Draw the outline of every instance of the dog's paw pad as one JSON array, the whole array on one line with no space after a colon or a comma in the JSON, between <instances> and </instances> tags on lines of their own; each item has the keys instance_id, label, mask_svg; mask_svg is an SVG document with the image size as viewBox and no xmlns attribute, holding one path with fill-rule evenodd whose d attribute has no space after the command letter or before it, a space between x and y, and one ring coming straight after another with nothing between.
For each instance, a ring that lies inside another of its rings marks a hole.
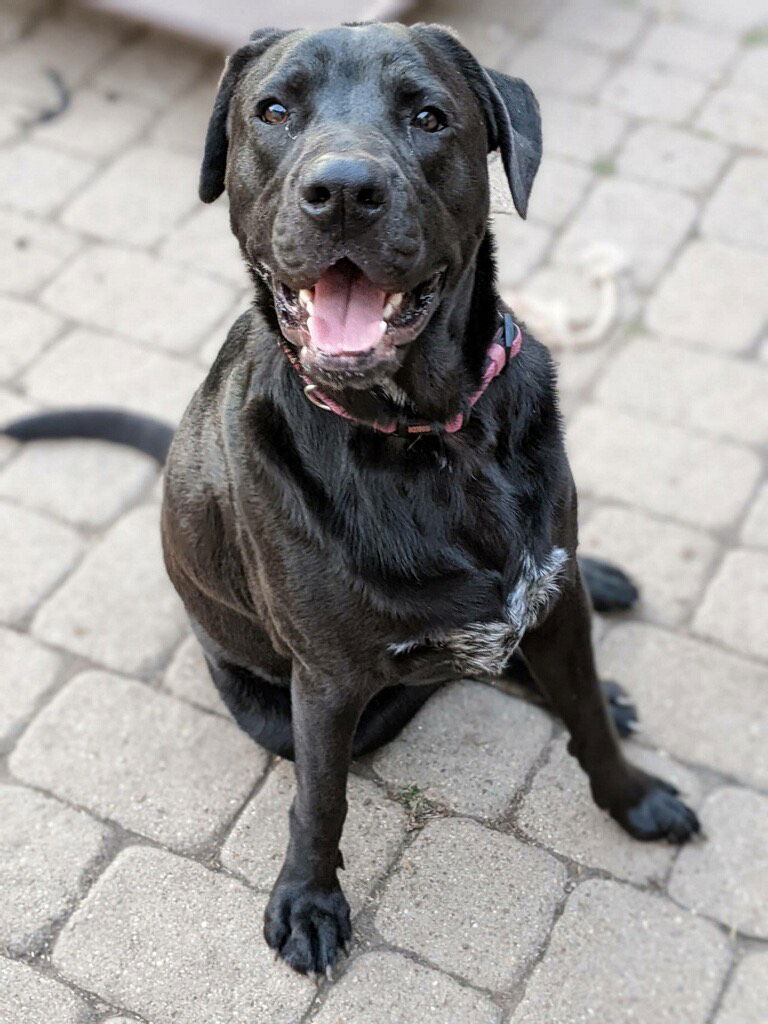
<instances>
[{"instance_id":1,"label":"dog's paw pad","mask_svg":"<svg viewBox=\"0 0 768 1024\"><path fill-rule=\"evenodd\" d=\"M346 899L338 886L329 892L304 884L293 884L289 882L278 882L267 906L264 932L267 943L294 970L312 977L324 975L328 977L351 938L350 910Z\"/></svg>"},{"instance_id":2,"label":"dog's paw pad","mask_svg":"<svg viewBox=\"0 0 768 1024\"><path fill-rule=\"evenodd\" d=\"M638 730L638 714L635 706L624 689L618 683L611 681L604 681L602 685L610 713L619 735L624 739Z\"/></svg>"},{"instance_id":3,"label":"dog's paw pad","mask_svg":"<svg viewBox=\"0 0 768 1024\"><path fill-rule=\"evenodd\" d=\"M664 839L671 843L682 844L700 832L700 825L697 815L677 795L675 788L661 780L656 783L641 799L636 805L628 809L620 818L620 822L632 836L641 840Z\"/></svg>"}]
</instances>

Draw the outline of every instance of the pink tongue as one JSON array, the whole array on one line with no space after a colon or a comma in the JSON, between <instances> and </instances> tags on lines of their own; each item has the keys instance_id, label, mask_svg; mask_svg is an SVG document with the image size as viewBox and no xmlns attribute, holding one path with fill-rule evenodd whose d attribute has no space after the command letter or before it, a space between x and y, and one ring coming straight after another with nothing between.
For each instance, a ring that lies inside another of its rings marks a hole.
<instances>
[{"instance_id":1,"label":"pink tongue","mask_svg":"<svg viewBox=\"0 0 768 1024\"><path fill-rule=\"evenodd\" d=\"M373 349L383 334L382 320L387 293L378 289L356 268L337 264L327 269L314 286L313 313L308 322L312 346L317 351L335 355L366 352Z\"/></svg>"}]
</instances>

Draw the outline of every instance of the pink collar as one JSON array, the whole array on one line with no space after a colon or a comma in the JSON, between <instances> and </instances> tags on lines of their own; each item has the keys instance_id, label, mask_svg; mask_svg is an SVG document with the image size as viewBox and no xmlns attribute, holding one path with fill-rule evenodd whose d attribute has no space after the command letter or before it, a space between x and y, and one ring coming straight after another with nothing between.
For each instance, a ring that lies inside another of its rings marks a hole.
<instances>
[{"instance_id":1,"label":"pink collar","mask_svg":"<svg viewBox=\"0 0 768 1024\"><path fill-rule=\"evenodd\" d=\"M494 336L487 354L480 386L470 397L465 411L443 424L423 422L371 422L357 419L335 401L319 391L317 386L305 375L297 355L281 337L280 344L289 361L304 383L304 393L309 400L319 408L332 412L346 420L360 424L382 433L408 436L429 433L455 433L463 427L473 406L477 403L490 384L501 372L509 361L519 353L522 342L521 330L510 314L505 312L502 316L502 323Z\"/></svg>"}]
</instances>

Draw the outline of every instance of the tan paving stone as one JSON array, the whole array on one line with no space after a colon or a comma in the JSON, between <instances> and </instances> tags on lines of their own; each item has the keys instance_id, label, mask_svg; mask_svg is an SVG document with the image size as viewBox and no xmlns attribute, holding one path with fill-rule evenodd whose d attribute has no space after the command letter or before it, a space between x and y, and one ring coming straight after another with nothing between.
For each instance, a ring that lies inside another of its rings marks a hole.
<instances>
[{"instance_id":1,"label":"tan paving stone","mask_svg":"<svg viewBox=\"0 0 768 1024\"><path fill-rule=\"evenodd\" d=\"M493 229L498 248L499 282L502 288L517 285L540 263L551 242L552 235L550 229L539 224L525 222L515 216L498 216L493 219Z\"/></svg>"},{"instance_id":2,"label":"tan paving stone","mask_svg":"<svg viewBox=\"0 0 768 1024\"><path fill-rule=\"evenodd\" d=\"M13 752L9 766L15 776L177 850L188 853L203 848L235 814L266 767L268 755L233 724L154 691L139 683L100 672L87 672L71 681L37 717Z\"/></svg>"},{"instance_id":3,"label":"tan paving stone","mask_svg":"<svg viewBox=\"0 0 768 1024\"><path fill-rule=\"evenodd\" d=\"M768 547L768 485L765 485L759 493L752 506L742 529L741 540L746 544Z\"/></svg>"},{"instance_id":4,"label":"tan paving stone","mask_svg":"<svg viewBox=\"0 0 768 1024\"><path fill-rule=\"evenodd\" d=\"M594 879L580 885L569 900L564 913L556 925L547 952L529 980L523 1000L511 1018L512 1024L551 1024L555 1021L585 1022L589 1021L668 1024L704 1024L731 960L727 940L711 923L697 919L669 902L611 881Z\"/></svg>"},{"instance_id":5,"label":"tan paving stone","mask_svg":"<svg viewBox=\"0 0 768 1024\"><path fill-rule=\"evenodd\" d=\"M611 52L620 52L630 46L642 28L645 18L643 11L604 0L572 0L561 8L547 21L546 32L564 39Z\"/></svg>"},{"instance_id":6,"label":"tan paving stone","mask_svg":"<svg viewBox=\"0 0 768 1024\"><path fill-rule=\"evenodd\" d=\"M54 950L54 964L70 978L112 1002L139 1014L156 1024L279 1024L294 1024L307 1009L316 991L311 981L302 979L275 961L262 936L265 896L257 896L235 880L211 872L197 864L156 849L133 848L123 852L108 869L65 928Z\"/></svg>"},{"instance_id":7,"label":"tan paving stone","mask_svg":"<svg viewBox=\"0 0 768 1024\"><path fill-rule=\"evenodd\" d=\"M333 988L319 1013L312 1018L314 1024L337 1024L348 1021L355 1024L403 1024L406 1020L425 1024L498 1024L501 1018L501 1010L480 994L462 986L444 974L432 971L410 960L391 952L373 952L360 957Z\"/></svg>"},{"instance_id":8,"label":"tan paving stone","mask_svg":"<svg viewBox=\"0 0 768 1024\"><path fill-rule=\"evenodd\" d=\"M744 49L731 75L731 85L761 95L768 101L768 48L764 44Z\"/></svg>"},{"instance_id":9,"label":"tan paving stone","mask_svg":"<svg viewBox=\"0 0 768 1024\"><path fill-rule=\"evenodd\" d=\"M0 348L0 378L9 379L36 357L58 332L61 327L61 320L31 303L7 297L0 297L0 321L3 325L3 339Z\"/></svg>"},{"instance_id":10,"label":"tan paving stone","mask_svg":"<svg viewBox=\"0 0 768 1024\"><path fill-rule=\"evenodd\" d=\"M118 445L97 441L72 440L52 441L26 444L10 465L0 472L0 495L79 526L97 527L105 525L138 499L158 471L156 463L146 455Z\"/></svg>"},{"instance_id":11,"label":"tan paving stone","mask_svg":"<svg viewBox=\"0 0 768 1024\"><path fill-rule=\"evenodd\" d=\"M44 291L41 301L51 309L93 327L124 334L174 352L190 350L198 343L231 305L235 296L230 287L184 268L177 267L140 252L105 246L94 246L70 264Z\"/></svg>"},{"instance_id":12,"label":"tan paving stone","mask_svg":"<svg viewBox=\"0 0 768 1024\"><path fill-rule=\"evenodd\" d=\"M765 699L768 669L697 640L675 635L649 625L632 623L615 626L600 645L598 663L602 676L615 679L625 686L638 706L644 737L677 757L729 774L757 786L768 787L768 706Z\"/></svg>"},{"instance_id":13,"label":"tan paving stone","mask_svg":"<svg viewBox=\"0 0 768 1024\"><path fill-rule=\"evenodd\" d=\"M7 210L0 210L0 287L5 292L27 295L35 291L55 274L63 263L71 258L82 243L78 237L56 225L41 221Z\"/></svg>"},{"instance_id":14,"label":"tan paving stone","mask_svg":"<svg viewBox=\"0 0 768 1024\"><path fill-rule=\"evenodd\" d=\"M677 11L703 23L721 27L740 32L758 25L765 20L765 10L761 0L677 0Z\"/></svg>"},{"instance_id":15,"label":"tan paving stone","mask_svg":"<svg viewBox=\"0 0 768 1024\"><path fill-rule=\"evenodd\" d=\"M630 503L650 512L679 519L706 528L721 528L733 522L749 499L760 472L759 461L754 453L739 446L694 435L677 427L664 425L598 406L583 406L568 429L568 447L577 487L596 497Z\"/></svg>"},{"instance_id":16,"label":"tan paving stone","mask_svg":"<svg viewBox=\"0 0 768 1024\"><path fill-rule=\"evenodd\" d=\"M724 787L714 792L701 807L701 819L706 839L683 849L675 865L669 886L670 895L696 912L716 919L730 928L754 937L768 938L768 847L764 841L768 831L768 797L747 790L733 787Z\"/></svg>"},{"instance_id":17,"label":"tan paving stone","mask_svg":"<svg viewBox=\"0 0 768 1024\"><path fill-rule=\"evenodd\" d=\"M514 75L525 80L536 93L549 91L577 98L582 98L593 94L607 74L609 63L606 57L592 50L565 44L557 40L544 36L534 38L515 51L510 61Z\"/></svg>"},{"instance_id":18,"label":"tan paving stone","mask_svg":"<svg viewBox=\"0 0 768 1024\"><path fill-rule=\"evenodd\" d=\"M745 156L739 159L730 170L705 209L701 229L704 235L746 247L768 249L768 157Z\"/></svg>"},{"instance_id":19,"label":"tan paving stone","mask_svg":"<svg viewBox=\"0 0 768 1024\"><path fill-rule=\"evenodd\" d=\"M674 423L711 435L759 445L768 437L768 371L755 363L732 358L645 336L634 338L621 352L610 360L596 388L596 395L601 402L619 409L631 410L657 420Z\"/></svg>"},{"instance_id":20,"label":"tan paving stone","mask_svg":"<svg viewBox=\"0 0 768 1024\"><path fill-rule=\"evenodd\" d=\"M203 377L203 371L193 363L108 335L85 329L75 329L48 350L26 373L23 383L29 395L38 401L52 407L80 405L108 405L139 412L173 423L178 421Z\"/></svg>"},{"instance_id":21,"label":"tan paving stone","mask_svg":"<svg viewBox=\"0 0 768 1024\"><path fill-rule=\"evenodd\" d=\"M0 422L7 423L22 416L28 415L36 410L36 405L5 388L0 387ZM0 434L0 466L18 452L20 445L16 442Z\"/></svg>"},{"instance_id":22,"label":"tan paving stone","mask_svg":"<svg viewBox=\"0 0 768 1024\"><path fill-rule=\"evenodd\" d=\"M654 123L644 123L639 126L626 141L617 159L617 167L621 174L646 180L696 193L709 188L718 176L728 158L728 150L718 142L695 135L688 131Z\"/></svg>"},{"instance_id":23,"label":"tan paving stone","mask_svg":"<svg viewBox=\"0 0 768 1024\"><path fill-rule=\"evenodd\" d=\"M82 89L73 93L70 106L59 117L44 122L34 128L33 136L36 140L65 149L79 155L99 159L112 156L134 141L148 126L154 114L151 108L116 95L107 95L87 89Z\"/></svg>"},{"instance_id":24,"label":"tan paving stone","mask_svg":"<svg viewBox=\"0 0 768 1024\"><path fill-rule=\"evenodd\" d=\"M566 737L556 740L547 764L539 770L515 818L516 823L526 835L555 852L573 859L588 867L602 869L617 877L639 884L662 884L676 852L674 847L663 843L641 843L631 837L593 802L587 778L566 748ZM629 760L644 770L670 781L677 786L689 804L697 805L700 795L700 787L695 776L674 762L636 746L628 746L626 752Z\"/></svg>"},{"instance_id":25,"label":"tan paving stone","mask_svg":"<svg viewBox=\"0 0 768 1024\"><path fill-rule=\"evenodd\" d=\"M22 963L0 958L0 1024L44 1024L86 1024L88 1009L83 1000L72 991L58 982L44 976Z\"/></svg>"},{"instance_id":26,"label":"tan paving stone","mask_svg":"<svg viewBox=\"0 0 768 1024\"><path fill-rule=\"evenodd\" d=\"M765 1008L768 1003L768 953L754 953L745 957L738 966L726 993L714 1024L765 1024Z\"/></svg>"},{"instance_id":27,"label":"tan paving stone","mask_svg":"<svg viewBox=\"0 0 768 1024\"><path fill-rule=\"evenodd\" d=\"M7 742L31 715L41 699L53 683L60 664L59 656L43 647L24 634L0 628L0 742Z\"/></svg>"},{"instance_id":28,"label":"tan paving stone","mask_svg":"<svg viewBox=\"0 0 768 1024\"><path fill-rule=\"evenodd\" d=\"M338 876L354 914L360 910L373 885L385 872L394 858L405 836L406 816L403 807L391 800L373 782L350 775L347 791L349 808L341 843L346 868ZM288 845L288 813L295 791L293 765L283 761L278 763L238 820L222 851L221 860L224 867L242 876L255 887L270 891L277 877Z\"/></svg>"},{"instance_id":29,"label":"tan paving stone","mask_svg":"<svg viewBox=\"0 0 768 1024\"><path fill-rule=\"evenodd\" d=\"M81 188L93 172L94 166L91 162L33 142L23 141L14 146L0 150L0 191L4 204L25 212L29 212L43 216L51 213L65 202L76 191Z\"/></svg>"},{"instance_id":30,"label":"tan paving stone","mask_svg":"<svg viewBox=\"0 0 768 1024\"><path fill-rule=\"evenodd\" d=\"M688 196L629 180L610 178L597 185L556 246L553 258L560 262L572 263L591 245L606 242L616 246L628 261L631 275L640 285L649 285L656 279L690 228L696 214L696 205Z\"/></svg>"},{"instance_id":31,"label":"tan paving stone","mask_svg":"<svg viewBox=\"0 0 768 1024\"><path fill-rule=\"evenodd\" d=\"M70 570L84 549L84 544L74 531L34 512L0 500L0 563L4 567L0 577L0 622L15 623L27 616Z\"/></svg>"},{"instance_id":32,"label":"tan paving stone","mask_svg":"<svg viewBox=\"0 0 768 1024\"><path fill-rule=\"evenodd\" d=\"M187 153L199 158L202 153L202 147L209 119L211 114L223 63L220 59L215 58L215 69L192 88L184 91L154 124L151 133L154 143Z\"/></svg>"},{"instance_id":33,"label":"tan paving stone","mask_svg":"<svg viewBox=\"0 0 768 1024\"><path fill-rule=\"evenodd\" d=\"M215 713L230 717L230 714L213 683L206 665L201 645L194 636L190 636L180 645L163 677L164 686L173 694Z\"/></svg>"},{"instance_id":34,"label":"tan paving stone","mask_svg":"<svg viewBox=\"0 0 768 1024\"><path fill-rule=\"evenodd\" d=\"M696 122L698 128L729 144L751 149L759 149L768 152L768 108L763 97L757 93L729 86L718 90L708 98L699 115Z\"/></svg>"},{"instance_id":35,"label":"tan paving stone","mask_svg":"<svg viewBox=\"0 0 768 1024\"><path fill-rule=\"evenodd\" d=\"M590 104L582 103L556 96L544 95L540 99L542 121L547 131L546 152L591 164L598 160L603 159L615 149L626 131L627 119L622 115Z\"/></svg>"},{"instance_id":36,"label":"tan paving stone","mask_svg":"<svg viewBox=\"0 0 768 1024\"><path fill-rule=\"evenodd\" d=\"M0 944L14 956L37 952L43 947L49 927L66 912L83 893L85 880L105 848L108 830L81 811L74 810L36 792L17 786L0 786L0 815L4 824L0 839L0 886L4 894L0 909Z\"/></svg>"},{"instance_id":37,"label":"tan paving stone","mask_svg":"<svg viewBox=\"0 0 768 1024\"><path fill-rule=\"evenodd\" d=\"M458 812L491 818L501 815L523 782L551 734L550 718L541 709L479 683L464 682L452 685L434 696L399 736L375 756L374 768L393 790L416 786L428 797Z\"/></svg>"},{"instance_id":38,"label":"tan paving stone","mask_svg":"<svg viewBox=\"0 0 768 1024\"><path fill-rule=\"evenodd\" d=\"M203 207L167 234L160 250L160 255L169 262L179 263L229 281L239 288L248 287L250 279L238 245L230 230L228 209L225 202Z\"/></svg>"},{"instance_id":39,"label":"tan paving stone","mask_svg":"<svg viewBox=\"0 0 768 1024\"><path fill-rule=\"evenodd\" d=\"M208 59L204 50L196 48L187 41L157 32L147 34L129 46L123 48L115 58L101 66L92 81L99 89L116 92L120 95L131 96L153 106L161 107L191 86L202 72Z\"/></svg>"},{"instance_id":40,"label":"tan paving stone","mask_svg":"<svg viewBox=\"0 0 768 1024\"><path fill-rule=\"evenodd\" d=\"M621 565L637 582L641 591L640 613L650 620L669 625L679 624L692 609L700 594L718 550L717 544L705 532L654 519L638 511L603 507L590 516L580 531L581 550Z\"/></svg>"},{"instance_id":41,"label":"tan paving stone","mask_svg":"<svg viewBox=\"0 0 768 1024\"><path fill-rule=\"evenodd\" d=\"M688 119L700 103L706 92L705 84L689 77L658 67L633 62L624 65L610 78L602 92L601 99L606 106L618 109L624 113L643 118L655 118L672 122L682 122Z\"/></svg>"},{"instance_id":42,"label":"tan paving stone","mask_svg":"<svg viewBox=\"0 0 768 1024\"><path fill-rule=\"evenodd\" d=\"M199 173L199 159L159 147L141 146L130 149L92 182L65 209L61 219L67 226L104 240L143 246L153 245L161 240L181 219L198 205L197 180Z\"/></svg>"},{"instance_id":43,"label":"tan paving stone","mask_svg":"<svg viewBox=\"0 0 768 1024\"><path fill-rule=\"evenodd\" d=\"M554 156L545 156L536 177L529 207L528 216L533 220L539 220L554 227L559 226L581 202L591 179L591 174L586 168Z\"/></svg>"},{"instance_id":44,"label":"tan paving stone","mask_svg":"<svg viewBox=\"0 0 768 1024\"><path fill-rule=\"evenodd\" d=\"M761 328L765 314L764 296L768 290L768 255L708 240L695 240L688 245L662 281L647 307L647 319L649 326L660 334L693 342L698 346L729 352L741 352L750 345Z\"/></svg>"},{"instance_id":45,"label":"tan paving stone","mask_svg":"<svg viewBox=\"0 0 768 1024\"><path fill-rule=\"evenodd\" d=\"M464 15L451 15L450 24L459 35L463 43L482 63L502 70L513 61L511 56L520 44L520 37L512 32L504 17L497 19L487 16L479 18L468 8Z\"/></svg>"},{"instance_id":46,"label":"tan paving stone","mask_svg":"<svg viewBox=\"0 0 768 1024\"><path fill-rule=\"evenodd\" d=\"M737 41L733 36L703 28L695 23L667 20L659 20L644 38L636 53L638 60L664 68L674 69L711 82L717 81L737 49Z\"/></svg>"},{"instance_id":47,"label":"tan paving stone","mask_svg":"<svg viewBox=\"0 0 768 1024\"><path fill-rule=\"evenodd\" d=\"M376 919L376 927L389 942L415 951L435 965L458 974L474 984L494 989L509 988L525 969L542 944L550 928L555 909L564 894L565 867L544 852L466 820L448 819L429 823L406 852L388 881Z\"/></svg>"},{"instance_id":48,"label":"tan paving stone","mask_svg":"<svg viewBox=\"0 0 768 1024\"><path fill-rule=\"evenodd\" d=\"M694 621L694 630L700 634L722 642L744 653L768 660L768 553L737 548L727 553L721 566L708 588Z\"/></svg>"}]
</instances>

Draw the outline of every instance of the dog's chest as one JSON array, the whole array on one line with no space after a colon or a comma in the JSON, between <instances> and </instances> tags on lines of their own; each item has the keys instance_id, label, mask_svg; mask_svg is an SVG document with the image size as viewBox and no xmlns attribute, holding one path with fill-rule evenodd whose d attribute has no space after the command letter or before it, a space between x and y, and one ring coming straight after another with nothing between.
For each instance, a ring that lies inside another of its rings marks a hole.
<instances>
[{"instance_id":1,"label":"dog's chest","mask_svg":"<svg viewBox=\"0 0 768 1024\"><path fill-rule=\"evenodd\" d=\"M448 654L457 671L471 675L497 675L501 673L527 631L538 623L560 590L561 579L568 557L564 549L555 546L544 560L536 562L528 552L523 556L518 576L504 603L503 619L497 621L471 622L461 627L390 646L391 653L401 656L433 648Z\"/></svg>"}]
</instances>

